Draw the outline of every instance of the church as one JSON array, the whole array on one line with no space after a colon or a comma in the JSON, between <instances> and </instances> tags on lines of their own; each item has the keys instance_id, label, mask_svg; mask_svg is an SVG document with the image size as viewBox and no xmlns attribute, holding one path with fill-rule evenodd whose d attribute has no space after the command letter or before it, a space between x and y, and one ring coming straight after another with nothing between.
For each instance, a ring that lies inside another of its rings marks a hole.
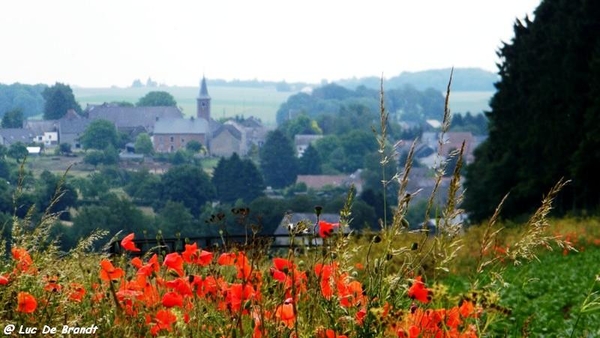
<instances>
[{"instance_id":1,"label":"church","mask_svg":"<svg viewBox=\"0 0 600 338\"><path fill-rule=\"evenodd\" d=\"M211 119L211 98L208 92L205 76L203 77L200 84L200 90L197 99L197 108L195 116L188 118L159 118L155 121L153 135L154 152L161 153L175 152L181 149L185 149L187 144L191 141L196 141L202 144L208 154L210 153L212 136L212 132L220 127L219 123Z\"/></svg>"}]
</instances>

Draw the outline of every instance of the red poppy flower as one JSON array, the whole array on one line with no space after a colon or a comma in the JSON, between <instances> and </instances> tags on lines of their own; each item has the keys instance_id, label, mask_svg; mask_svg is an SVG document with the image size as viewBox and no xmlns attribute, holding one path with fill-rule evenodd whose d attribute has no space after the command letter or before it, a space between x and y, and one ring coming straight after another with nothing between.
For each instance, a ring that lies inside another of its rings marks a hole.
<instances>
[{"instance_id":1,"label":"red poppy flower","mask_svg":"<svg viewBox=\"0 0 600 338\"><path fill-rule=\"evenodd\" d=\"M290 260L282 258L274 258L273 261L273 263L276 269L284 272L292 268L293 268L293 264Z\"/></svg>"},{"instance_id":2,"label":"red poppy flower","mask_svg":"<svg viewBox=\"0 0 600 338\"><path fill-rule=\"evenodd\" d=\"M192 243L194 244L186 244L185 246L185 250L182 254L182 256L183 260L187 263L191 263L195 260L197 253L198 250L197 243Z\"/></svg>"},{"instance_id":3,"label":"red poppy flower","mask_svg":"<svg viewBox=\"0 0 600 338\"><path fill-rule=\"evenodd\" d=\"M152 276L153 273L158 273L160 270L160 266L158 262L158 256L155 254L149 259L148 263L138 268L138 274L141 274L148 277ZM132 259L132 264L134 264L134 259L136 258ZM136 265L138 264L136 260Z\"/></svg>"},{"instance_id":4,"label":"red poppy flower","mask_svg":"<svg viewBox=\"0 0 600 338\"><path fill-rule=\"evenodd\" d=\"M427 289L422 281L422 277L418 276L413 284L409 289L408 292L408 296L413 299L415 299L423 303L428 303L430 300L430 291Z\"/></svg>"},{"instance_id":5,"label":"red poppy flower","mask_svg":"<svg viewBox=\"0 0 600 338\"><path fill-rule=\"evenodd\" d=\"M179 277L184 275L183 264L183 259L179 253L171 253L167 255L166 256L163 265L170 269L171 269L178 273Z\"/></svg>"},{"instance_id":6,"label":"red poppy flower","mask_svg":"<svg viewBox=\"0 0 600 338\"><path fill-rule=\"evenodd\" d=\"M9 282L9 278L7 276L1 275L0 276L0 285L7 285Z\"/></svg>"},{"instance_id":7,"label":"red poppy flower","mask_svg":"<svg viewBox=\"0 0 600 338\"><path fill-rule=\"evenodd\" d=\"M278 306L275 313L275 317L285 324L289 328L293 328L294 324L296 318L294 310L293 299L291 298L286 299L282 305Z\"/></svg>"},{"instance_id":8,"label":"red poppy flower","mask_svg":"<svg viewBox=\"0 0 600 338\"><path fill-rule=\"evenodd\" d=\"M161 310L157 312L154 320L154 324L151 328L151 335L157 335L160 330L166 329L167 331L171 331L172 329L171 325L177 321L177 317L169 310Z\"/></svg>"},{"instance_id":9,"label":"red poppy flower","mask_svg":"<svg viewBox=\"0 0 600 338\"><path fill-rule=\"evenodd\" d=\"M19 312L26 313L32 313L36 310L37 306L37 302L34 296L26 292L19 292L17 297L18 303L17 311Z\"/></svg>"},{"instance_id":10,"label":"red poppy flower","mask_svg":"<svg viewBox=\"0 0 600 338\"><path fill-rule=\"evenodd\" d=\"M220 255L217 261L218 264L221 265L226 266L235 264L235 260L237 255L234 253L224 253Z\"/></svg>"},{"instance_id":11,"label":"red poppy flower","mask_svg":"<svg viewBox=\"0 0 600 338\"><path fill-rule=\"evenodd\" d=\"M13 257L17 262L16 270L17 269L19 273L20 272L26 272L30 267L33 263L33 261L30 256L27 250L23 248L20 248L16 247L11 249L11 252Z\"/></svg>"},{"instance_id":12,"label":"red poppy flower","mask_svg":"<svg viewBox=\"0 0 600 338\"><path fill-rule=\"evenodd\" d=\"M327 238L327 237L331 236L335 228L339 227L339 223L331 223L323 221L319 221L319 236L323 238Z\"/></svg>"},{"instance_id":13,"label":"red poppy flower","mask_svg":"<svg viewBox=\"0 0 600 338\"><path fill-rule=\"evenodd\" d=\"M252 268L247 257L246 256L243 252L239 252L235 261L235 263L238 273L236 278L240 278L247 279L250 275L252 271Z\"/></svg>"},{"instance_id":14,"label":"red poppy flower","mask_svg":"<svg viewBox=\"0 0 600 338\"><path fill-rule=\"evenodd\" d=\"M133 241L134 237L134 233L132 233L126 236L125 237L121 242L121 247L127 251L138 252L140 251L140 249L136 247L135 243Z\"/></svg>"},{"instance_id":15,"label":"red poppy flower","mask_svg":"<svg viewBox=\"0 0 600 338\"><path fill-rule=\"evenodd\" d=\"M170 308L176 306L182 307L183 305L183 298L179 293L175 292L168 292L163 296L162 301L163 306Z\"/></svg>"},{"instance_id":16,"label":"red poppy flower","mask_svg":"<svg viewBox=\"0 0 600 338\"><path fill-rule=\"evenodd\" d=\"M76 302L81 302L86 293L86 291L83 285L78 283L71 283L69 287L70 290L69 299Z\"/></svg>"},{"instance_id":17,"label":"red poppy flower","mask_svg":"<svg viewBox=\"0 0 600 338\"><path fill-rule=\"evenodd\" d=\"M190 296L194 293L192 293L192 289L190 283L188 282L188 278L181 277L176 279L169 281L166 282L166 286L173 289L183 296ZM194 280L197 278L193 276Z\"/></svg>"},{"instance_id":18,"label":"red poppy flower","mask_svg":"<svg viewBox=\"0 0 600 338\"><path fill-rule=\"evenodd\" d=\"M103 259L100 263L101 268L100 273L100 277L102 280L109 281L118 279L124 276L124 271L120 268L115 268L110 260L106 259Z\"/></svg>"},{"instance_id":19,"label":"red poppy flower","mask_svg":"<svg viewBox=\"0 0 600 338\"><path fill-rule=\"evenodd\" d=\"M330 329L320 329L317 333L317 337L320 338L347 338L347 336L345 335L341 335L337 334L334 330Z\"/></svg>"},{"instance_id":20,"label":"red poppy flower","mask_svg":"<svg viewBox=\"0 0 600 338\"><path fill-rule=\"evenodd\" d=\"M130 262L135 268L139 269L144 265L142 260L138 257L133 257Z\"/></svg>"},{"instance_id":21,"label":"red poppy flower","mask_svg":"<svg viewBox=\"0 0 600 338\"><path fill-rule=\"evenodd\" d=\"M185 251L181 254L185 262L190 263L196 264L202 266L208 265L212 262L213 258L213 253L208 251L203 250L199 250L196 243L190 245L188 244L185 245Z\"/></svg>"},{"instance_id":22,"label":"red poppy flower","mask_svg":"<svg viewBox=\"0 0 600 338\"><path fill-rule=\"evenodd\" d=\"M46 281L46 285L44 286L44 290L50 292L59 292L62 290L62 286L58 283L58 276L47 276L43 279Z\"/></svg>"},{"instance_id":23,"label":"red poppy flower","mask_svg":"<svg viewBox=\"0 0 600 338\"><path fill-rule=\"evenodd\" d=\"M460 306L459 311L462 317L465 318L469 317L470 315L474 313L475 308L473 303L469 301L466 300L462 302L462 303Z\"/></svg>"}]
</instances>

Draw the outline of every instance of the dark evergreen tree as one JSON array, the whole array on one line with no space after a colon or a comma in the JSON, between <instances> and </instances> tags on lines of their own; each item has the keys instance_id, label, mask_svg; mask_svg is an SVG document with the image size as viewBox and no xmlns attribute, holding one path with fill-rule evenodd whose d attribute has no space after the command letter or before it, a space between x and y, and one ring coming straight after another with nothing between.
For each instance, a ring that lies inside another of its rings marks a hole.
<instances>
[{"instance_id":1,"label":"dark evergreen tree","mask_svg":"<svg viewBox=\"0 0 600 338\"><path fill-rule=\"evenodd\" d=\"M292 143L280 130L274 130L268 134L265 143L261 149L260 154L260 167L267 185L276 188L283 188L292 184L296 181L298 167Z\"/></svg>"},{"instance_id":2,"label":"dark evergreen tree","mask_svg":"<svg viewBox=\"0 0 600 338\"><path fill-rule=\"evenodd\" d=\"M515 23L513 42L503 44L499 51L502 61L499 67L500 81L496 84L497 90L491 101L491 111L487 114L489 121L489 137L475 152L475 162L467 168L465 206L474 220L480 220L490 216L504 195L511 192L503 208L503 216L510 217L530 212L538 206L543 195L561 178L572 179L572 183L565 188L555 203L559 212L583 208L597 208L600 204L600 180L597 175L599 163L598 118L600 107L598 96L598 60L600 45L600 2L591 0L544 0L535 11L534 22L526 18Z\"/></svg>"},{"instance_id":3,"label":"dark evergreen tree","mask_svg":"<svg viewBox=\"0 0 600 338\"><path fill-rule=\"evenodd\" d=\"M1 124L2 128L22 128L23 126L23 122L24 118L22 109L18 108L16 108L5 113L3 117L2 118Z\"/></svg>"},{"instance_id":4,"label":"dark evergreen tree","mask_svg":"<svg viewBox=\"0 0 600 338\"><path fill-rule=\"evenodd\" d=\"M321 159L319 154L316 148L309 144L305 150L303 154L299 159L299 174L304 175L319 175L322 173L321 166Z\"/></svg>"},{"instance_id":5,"label":"dark evergreen tree","mask_svg":"<svg viewBox=\"0 0 600 338\"><path fill-rule=\"evenodd\" d=\"M265 188L264 180L259 170L256 166L253 161L249 159L242 160L242 169L240 175L240 184L242 188L242 192L240 196L244 202L249 203L259 197L263 196Z\"/></svg>"},{"instance_id":6,"label":"dark evergreen tree","mask_svg":"<svg viewBox=\"0 0 600 338\"><path fill-rule=\"evenodd\" d=\"M45 101L44 108L44 119L49 120L58 119L64 116L70 108L79 113L83 112L80 106L76 101L72 89L67 85L57 82L54 86L48 87L41 93Z\"/></svg>"},{"instance_id":7,"label":"dark evergreen tree","mask_svg":"<svg viewBox=\"0 0 600 338\"><path fill-rule=\"evenodd\" d=\"M235 152L229 159L221 158L217 165L213 173L212 182L215 187L217 195L217 199L222 202L232 204L240 199L247 203L262 195L265 188L261 174L251 160L242 160Z\"/></svg>"}]
</instances>

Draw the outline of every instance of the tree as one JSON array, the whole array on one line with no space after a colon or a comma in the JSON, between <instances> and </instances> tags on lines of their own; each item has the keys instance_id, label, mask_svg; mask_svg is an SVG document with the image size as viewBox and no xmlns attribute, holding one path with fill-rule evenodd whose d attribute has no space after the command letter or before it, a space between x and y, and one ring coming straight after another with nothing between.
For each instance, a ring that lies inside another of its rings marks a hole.
<instances>
[{"instance_id":1,"label":"tree","mask_svg":"<svg viewBox=\"0 0 600 338\"><path fill-rule=\"evenodd\" d=\"M2 128L22 128L23 126L23 122L24 118L22 109L18 108L16 108L5 113L3 117L2 118L1 124Z\"/></svg>"},{"instance_id":2,"label":"tree","mask_svg":"<svg viewBox=\"0 0 600 338\"><path fill-rule=\"evenodd\" d=\"M322 171L321 168L321 158L316 148L309 144L302 156L299 160L299 166L298 173L302 175L320 175Z\"/></svg>"},{"instance_id":3,"label":"tree","mask_svg":"<svg viewBox=\"0 0 600 338\"><path fill-rule=\"evenodd\" d=\"M170 93L163 91L151 91L141 98L139 100L136 105L141 107L144 106L178 106L174 98Z\"/></svg>"},{"instance_id":4,"label":"tree","mask_svg":"<svg viewBox=\"0 0 600 338\"><path fill-rule=\"evenodd\" d=\"M48 87L41 93L45 101L44 108L44 119L49 120L58 119L64 116L70 108L79 113L83 112L80 106L76 101L72 89L67 85L57 82L54 86Z\"/></svg>"},{"instance_id":5,"label":"tree","mask_svg":"<svg viewBox=\"0 0 600 338\"><path fill-rule=\"evenodd\" d=\"M475 221L491 216L496 206L506 193L511 193L503 206L502 216L510 218L533 211L539 204L542 196L561 178L572 179L572 183L565 188L554 203L558 213L571 210L596 208L600 203L600 177L596 174L600 168L598 115L600 111L599 88L600 69L598 63L600 56L600 37L597 33L600 22L600 7L598 2L589 0L544 0L535 11L535 20L518 20L514 26L514 39L509 43L504 43L498 53L502 61L499 67L500 81L496 84L497 90L490 103L491 110L487 115L489 122L489 137L475 152L475 162L466 168L466 192L464 206Z\"/></svg>"},{"instance_id":6,"label":"tree","mask_svg":"<svg viewBox=\"0 0 600 338\"><path fill-rule=\"evenodd\" d=\"M158 203L165 203L168 201L180 202L184 204L194 216L198 216L202 211L203 206L208 202L213 200L216 196L214 187L212 184L208 175L201 167L187 164L173 167L162 176L161 181L161 201Z\"/></svg>"},{"instance_id":7,"label":"tree","mask_svg":"<svg viewBox=\"0 0 600 338\"><path fill-rule=\"evenodd\" d=\"M103 150L110 145L116 148L118 144L119 137L115 126L112 122L105 120L99 119L91 122L88 126L83 134L80 138L80 141L84 149L94 149Z\"/></svg>"},{"instance_id":8,"label":"tree","mask_svg":"<svg viewBox=\"0 0 600 338\"><path fill-rule=\"evenodd\" d=\"M219 200L223 203L227 203L234 204L239 198L247 203L262 195L265 188L262 177L253 162L249 160L241 160L235 152L229 159L221 158L216 167L213 173L212 182L215 187Z\"/></svg>"},{"instance_id":9,"label":"tree","mask_svg":"<svg viewBox=\"0 0 600 338\"><path fill-rule=\"evenodd\" d=\"M340 139L340 143L344 149L344 152L346 156L346 161L344 164L343 172L350 173L364 167L364 159L367 154L377 151L378 147L377 141L372 132L365 130L354 130L343 135Z\"/></svg>"},{"instance_id":10,"label":"tree","mask_svg":"<svg viewBox=\"0 0 600 338\"><path fill-rule=\"evenodd\" d=\"M60 143L59 147L57 148L59 153L63 155L71 154L72 153L71 144L69 143Z\"/></svg>"},{"instance_id":11,"label":"tree","mask_svg":"<svg viewBox=\"0 0 600 338\"><path fill-rule=\"evenodd\" d=\"M294 154L294 149L291 141L279 130L275 130L268 133L265 143L261 149L260 154L260 165L266 184L275 188L283 188L294 183L297 177L297 159Z\"/></svg>"},{"instance_id":12,"label":"tree","mask_svg":"<svg viewBox=\"0 0 600 338\"><path fill-rule=\"evenodd\" d=\"M160 199L161 187L161 182L158 176L150 173L146 168L132 173L128 184L124 188L125 192L132 198L145 205L150 205Z\"/></svg>"},{"instance_id":13,"label":"tree","mask_svg":"<svg viewBox=\"0 0 600 338\"><path fill-rule=\"evenodd\" d=\"M194 140L190 140L190 141L186 143L186 150L191 151L189 152L195 153L199 152L203 148L202 144L198 141Z\"/></svg>"},{"instance_id":14,"label":"tree","mask_svg":"<svg viewBox=\"0 0 600 338\"><path fill-rule=\"evenodd\" d=\"M162 232L163 236L168 237L175 237L179 235L180 237L198 236L193 226L194 224L194 220L193 216L185 206L183 203L179 202L168 201L160 211L158 216L159 228Z\"/></svg>"},{"instance_id":15,"label":"tree","mask_svg":"<svg viewBox=\"0 0 600 338\"><path fill-rule=\"evenodd\" d=\"M109 234L97 243L95 247L99 248L107 242L120 231L126 234L133 232L140 235L144 234L149 237L154 237L156 233L156 229L152 220L139 209L128 199L124 197L119 197L114 194L107 194L99 204L80 208L76 216L73 221L68 237L73 238L82 238L91 234L91 232L97 229L104 229L109 231Z\"/></svg>"},{"instance_id":16,"label":"tree","mask_svg":"<svg viewBox=\"0 0 600 338\"><path fill-rule=\"evenodd\" d=\"M10 145L8 150L7 152L7 156L8 156L15 159L19 164L22 159L27 158L28 152L26 145L21 142L17 142Z\"/></svg>"},{"instance_id":17,"label":"tree","mask_svg":"<svg viewBox=\"0 0 600 338\"><path fill-rule=\"evenodd\" d=\"M41 212L47 210L51 213L61 213L61 219L69 219L68 209L76 205L78 199L77 194L73 186L64 181L64 178L59 177L45 170L40 174L40 180L41 186L37 194L37 203ZM55 201L52 199L58 197Z\"/></svg>"},{"instance_id":18,"label":"tree","mask_svg":"<svg viewBox=\"0 0 600 338\"><path fill-rule=\"evenodd\" d=\"M154 151L153 145L151 140L148 134L146 133L140 133L137 137L135 143L135 152L141 154L147 155L151 155Z\"/></svg>"},{"instance_id":19,"label":"tree","mask_svg":"<svg viewBox=\"0 0 600 338\"><path fill-rule=\"evenodd\" d=\"M304 134L317 135L322 134L322 130L319 127L316 121L304 114L302 114L294 119L288 120L279 127L285 134L288 138L293 139L295 135L300 134Z\"/></svg>"},{"instance_id":20,"label":"tree","mask_svg":"<svg viewBox=\"0 0 600 338\"><path fill-rule=\"evenodd\" d=\"M94 166L95 167L96 167L104 162L104 155L103 151L97 150L93 150L86 152L86 153L84 157L83 162Z\"/></svg>"}]
</instances>

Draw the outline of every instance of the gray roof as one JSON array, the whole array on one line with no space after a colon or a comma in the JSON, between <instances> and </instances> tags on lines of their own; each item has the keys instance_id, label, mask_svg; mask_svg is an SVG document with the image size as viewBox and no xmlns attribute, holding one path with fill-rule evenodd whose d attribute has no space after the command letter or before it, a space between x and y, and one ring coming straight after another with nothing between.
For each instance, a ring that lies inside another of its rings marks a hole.
<instances>
[{"instance_id":1,"label":"gray roof","mask_svg":"<svg viewBox=\"0 0 600 338\"><path fill-rule=\"evenodd\" d=\"M69 120L67 119L58 121L59 125L59 130L61 134L74 134L83 133L86 129L88 125L92 122L91 120L82 118L83 119L75 119Z\"/></svg>"},{"instance_id":2,"label":"gray roof","mask_svg":"<svg viewBox=\"0 0 600 338\"><path fill-rule=\"evenodd\" d=\"M142 127L147 131L151 132L157 119L168 118L182 118L183 116L182 112L176 107L119 107L107 105L100 106L92 106L88 112L90 119L103 119L113 122L118 129Z\"/></svg>"},{"instance_id":3,"label":"gray roof","mask_svg":"<svg viewBox=\"0 0 600 338\"><path fill-rule=\"evenodd\" d=\"M46 132L53 132L58 130L58 124L57 120L27 120L22 123L24 128L29 130L33 133L37 135L42 135Z\"/></svg>"},{"instance_id":4,"label":"gray roof","mask_svg":"<svg viewBox=\"0 0 600 338\"><path fill-rule=\"evenodd\" d=\"M240 131L235 126L227 124L223 124L215 133L214 131L213 137L216 137L223 132L228 131L233 136L237 139L240 140L242 139L242 135Z\"/></svg>"},{"instance_id":5,"label":"gray roof","mask_svg":"<svg viewBox=\"0 0 600 338\"><path fill-rule=\"evenodd\" d=\"M160 118L155 123L154 130L154 134L207 134L209 131L209 127L208 123L205 119L197 118L191 118L187 119L183 118Z\"/></svg>"},{"instance_id":6,"label":"gray roof","mask_svg":"<svg viewBox=\"0 0 600 338\"><path fill-rule=\"evenodd\" d=\"M21 142L26 144L31 143L35 135L29 130L21 128L2 128L0 131L0 135L2 138L2 144L9 145L17 142Z\"/></svg>"}]
</instances>

